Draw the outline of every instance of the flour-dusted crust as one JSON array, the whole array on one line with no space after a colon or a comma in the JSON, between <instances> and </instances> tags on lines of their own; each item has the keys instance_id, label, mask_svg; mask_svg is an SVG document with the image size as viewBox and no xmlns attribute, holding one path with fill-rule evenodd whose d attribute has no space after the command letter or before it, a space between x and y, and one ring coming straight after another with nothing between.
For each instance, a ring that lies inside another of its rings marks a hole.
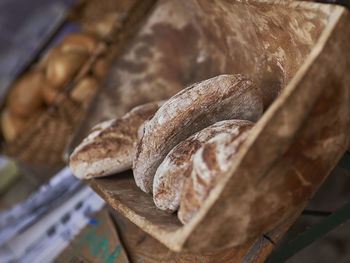
<instances>
[{"instance_id":1,"label":"flour-dusted crust","mask_svg":"<svg viewBox=\"0 0 350 263\"><path fill-rule=\"evenodd\" d=\"M240 119L253 121L257 121L262 114L263 110L262 96L260 90L247 77L238 74L236 75L221 75L201 82L193 85L181 91L168 100L157 112L153 118L145 125L145 130L143 138L137 148L133 164L134 177L137 185L144 191L148 193L152 193L153 183L153 178L158 167L170 150L180 142L184 140L196 132L218 121L232 119Z\"/></svg>"},{"instance_id":2,"label":"flour-dusted crust","mask_svg":"<svg viewBox=\"0 0 350 263\"><path fill-rule=\"evenodd\" d=\"M180 203L180 199L185 179L190 175L192 168L192 160L195 153L209 140L219 134L226 133L230 134L238 132L238 129L246 125L251 127L252 123L248 121L234 120L225 120L216 123L196 133L180 143L171 150L158 168L155 175L153 183L153 199L157 207L170 213L175 212L178 208Z\"/></svg>"},{"instance_id":3,"label":"flour-dusted crust","mask_svg":"<svg viewBox=\"0 0 350 263\"><path fill-rule=\"evenodd\" d=\"M163 102L156 102L142 105L135 108L121 118L106 121L95 126L79 146L75 149L70 158L70 167L75 176L81 179L86 179L104 176L129 169L131 166L136 146L142 135L139 128L143 126L143 123L153 116Z\"/></svg>"},{"instance_id":4,"label":"flour-dusted crust","mask_svg":"<svg viewBox=\"0 0 350 263\"><path fill-rule=\"evenodd\" d=\"M189 175L183 184L182 193L180 199L180 207L178 213L178 217L181 222L185 224L195 215L200 208L202 204L208 196L210 192L215 186L225 172L227 172L241 146L248 136L249 134L249 130L255 125L251 122L242 120L236 120L236 122L233 126L230 131L219 133L202 146L193 156L191 171L188 171Z\"/></svg>"}]
</instances>

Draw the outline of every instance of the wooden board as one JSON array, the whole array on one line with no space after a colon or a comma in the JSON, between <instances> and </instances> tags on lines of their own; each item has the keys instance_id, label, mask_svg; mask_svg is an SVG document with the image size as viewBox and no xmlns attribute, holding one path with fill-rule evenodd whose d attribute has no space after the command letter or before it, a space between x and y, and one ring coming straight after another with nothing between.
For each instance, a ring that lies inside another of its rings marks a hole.
<instances>
[{"instance_id":1,"label":"wooden board","mask_svg":"<svg viewBox=\"0 0 350 263\"><path fill-rule=\"evenodd\" d=\"M120 240L121 240L127 252L129 257L132 262L148 262L152 263L165 262L170 262L185 263L196 262L200 263L204 262L209 263L219 262L224 263L262 263L274 248L276 244L298 217L302 209L302 207L284 222L272 231L259 238L256 241L252 240L243 245L233 248L226 249L215 253L210 253L206 252L202 253L180 252L173 252L136 226L116 211L111 210L111 214L118 230Z\"/></svg>"}]
</instances>

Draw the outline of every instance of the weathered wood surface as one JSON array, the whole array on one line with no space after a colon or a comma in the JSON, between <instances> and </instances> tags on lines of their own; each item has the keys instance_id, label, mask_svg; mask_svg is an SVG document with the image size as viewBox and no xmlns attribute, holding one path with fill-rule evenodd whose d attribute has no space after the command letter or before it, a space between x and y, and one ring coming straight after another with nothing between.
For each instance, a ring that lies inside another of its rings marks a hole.
<instances>
[{"instance_id":1,"label":"weathered wood surface","mask_svg":"<svg viewBox=\"0 0 350 263\"><path fill-rule=\"evenodd\" d=\"M268 1L245 3L219 1L202 4L194 0L181 4L193 11L192 18L201 22L190 28L206 25L204 47L214 46L213 53L217 50L224 50L231 55L225 60L216 60L211 57L206 68L224 63L226 71L232 65L231 70L247 71L251 70L255 80L264 87L266 71L253 70L252 60L261 51L267 60L273 51L281 51L275 58L285 72L281 75L273 69L276 78L285 77L282 87L286 86L280 97L271 106L257 124L239 157L232 165L231 170L212 192L199 213L188 225L181 226L174 215L168 215L157 210L152 202L152 198L138 191L132 180L131 174L118 175L104 179L93 180L88 183L115 208L137 225L170 248L177 251L181 250L204 252L221 250L242 244L268 231L281 222L301 204L309 199L326 177L345 151L343 146L348 144L350 122L349 118L350 114L349 75L345 72L349 68L350 50L347 41L350 37L350 15L343 7L306 3L291 3L283 2L270 5ZM157 19L150 16L148 27L157 28L153 24L160 16L156 7L153 14L158 14ZM221 31L219 26L228 23L233 30ZM159 5L166 14L168 1L161 1ZM258 23L264 24L257 31L250 29ZM272 50L262 49L260 45L273 46ZM268 42L274 34L278 41ZM181 64L180 71L190 69ZM123 79L121 71L114 77ZM172 14L174 18L179 11L175 8ZM134 92L117 90L123 99L123 92ZM155 32L148 37L157 39ZM206 74L199 73L196 77L202 77ZM141 88L151 84L139 84ZM170 66L172 60L166 60ZM121 107L128 107L124 103Z\"/></svg>"},{"instance_id":2,"label":"weathered wood surface","mask_svg":"<svg viewBox=\"0 0 350 263\"><path fill-rule=\"evenodd\" d=\"M201 253L179 252L173 252L146 233L117 212L111 210L111 214L118 230L119 237L123 244L127 252L129 258L131 262L141 262L154 263L163 262L186 263L195 262L202 263L202 262L211 263L217 262L224 263L263 263L275 246L275 245L298 217L302 209L302 207L289 218L270 232L259 238L256 241L252 240L243 245L234 248L230 248L217 252L211 253L205 252Z\"/></svg>"},{"instance_id":3,"label":"weathered wood surface","mask_svg":"<svg viewBox=\"0 0 350 263\"><path fill-rule=\"evenodd\" d=\"M85 137L91 127L101 121L123 115L133 107L151 101L166 99L188 85L220 74L237 73L245 74L256 82L264 90L266 107L271 103L270 99L279 94L286 86L302 64L312 49L329 20L329 14L335 7L329 10L313 4L292 3L288 5L271 5L272 1L250 1L246 3L241 1L181 0L176 1L168 0L159 0L154 7L152 13L145 17L139 30L134 32L134 37L128 44L110 72L106 81L87 113L85 119L77 131L68 151L72 151L77 144Z\"/></svg>"},{"instance_id":4,"label":"weathered wood surface","mask_svg":"<svg viewBox=\"0 0 350 263\"><path fill-rule=\"evenodd\" d=\"M337 163L345 151L343 146L348 144L350 123L350 75L345 73L350 64L350 48L346 41L350 36L350 17L348 12L340 8L333 27L329 28L320 39L320 43L284 92L265 114L257 125L255 136L253 135L247 145L247 150L238 166L232 168L232 173L227 175L227 181L223 180L217 189L219 197L216 201L215 192L209 202L215 203L202 219L186 242L185 247L191 248L204 249L205 244L200 248L198 242L208 235L208 231L215 233L222 230L222 235L215 235L209 244L219 247L234 243L238 244L254 233L262 233L272 228L275 223L281 221L302 202L310 198ZM230 236L235 232L239 238L234 241ZM221 211L227 210L232 211L217 216ZM230 222L226 230L225 222ZM240 217L241 213L247 216L244 218ZM240 211L237 216L235 211ZM207 232L204 236L203 230Z\"/></svg>"}]
</instances>

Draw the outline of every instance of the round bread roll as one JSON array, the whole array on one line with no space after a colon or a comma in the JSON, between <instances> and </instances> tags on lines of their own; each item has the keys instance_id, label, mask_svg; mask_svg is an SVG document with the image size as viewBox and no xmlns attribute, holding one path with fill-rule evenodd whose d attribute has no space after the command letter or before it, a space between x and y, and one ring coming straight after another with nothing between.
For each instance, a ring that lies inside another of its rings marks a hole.
<instances>
[{"instance_id":1,"label":"round bread roll","mask_svg":"<svg viewBox=\"0 0 350 263\"><path fill-rule=\"evenodd\" d=\"M23 119L12 114L6 109L4 109L1 115L1 124L3 135L6 141L9 142L13 141L16 137L19 134L23 131L26 126L26 120Z\"/></svg>"},{"instance_id":2,"label":"round bread roll","mask_svg":"<svg viewBox=\"0 0 350 263\"><path fill-rule=\"evenodd\" d=\"M137 185L145 192L151 193L153 188L153 178L158 167L165 157L173 147L193 134L214 123L222 120L235 119L249 120L254 122L258 120L262 114L263 110L262 96L259 88L253 85L252 81L241 75L221 75L193 85L181 91L168 100L157 112L153 118L145 125L145 130L144 135L137 149L133 164L134 177Z\"/></svg>"},{"instance_id":3,"label":"round bread roll","mask_svg":"<svg viewBox=\"0 0 350 263\"><path fill-rule=\"evenodd\" d=\"M107 74L109 67L110 63L109 62L107 59L102 57L103 58L98 59L93 66L92 71L95 76L100 79L105 78L103 77Z\"/></svg>"},{"instance_id":4,"label":"round bread roll","mask_svg":"<svg viewBox=\"0 0 350 263\"><path fill-rule=\"evenodd\" d=\"M210 139L222 133L234 133L238 131L237 127L242 128L246 126L253 126L252 122L237 120L225 120L216 123L196 133L180 143L171 150L158 168L155 175L153 185L153 198L156 205L159 209L164 210L170 213L174 212L178 209L184 181L190 175L192 164L192 159L195 153Z\"/></svg>"},{"instance_id":5,"label":"round bread roll","mask_svg":"<svg viewBox=\"0 0 350 263\"><path fill-rule=\"evenodd\" d=\"M31 71L27 73L20 77L10 90L7 101L7 105L11 113L18 115L22 117L26 117L31 115L39 109L43 104L43 100L41 96L41 90L45 81L43 73L39 71Z\"/></svg>"},{"instance_id":6,"label":"round bread roll","mask_svg":"<svg viewBox=\"0 0 350 263\"><path fill-rule=\"evenodd\" d=\"M98 82L97 81L94 77L88 76L80 80L71 92L71 98L76 101L81 103L90 101L90 100L94 95L96 91L98 86Z\"/></svg>"},{"instance_id":7,"label":"round bread roll","mask_svg":"<svg viewBox=\"0 0 350 263\"><path fill-rule=\"evenodd\" d=\"M53 86L50 82L46 81L46 84L42 86L41 94L45 103L48 105L50 105L53 103L60 92L60 91Z\"/></svg>"},{"instance_id":8,"label":"round bread roll","mask_svg":"<svg viewBox=\"0 0 350 263\"><path fill-rule=\"evenodd\" d=\"M97 35L98 37L103 38L107 36L111 31L118 18L121 15L114 13L110 13L112 14L108 14L101 19L95 22L88 25L87 25L85 29L90 32Z\"/></svg>"},{"instance_id":9,"label":"round bread roll","mask_svg":"<svg viewBox=\"0 0 350 263\"><path fill-rule=\"evenodd\" d=\"M94 50L97 44L97 40L93 37L89 35L82 33L74 33L67 35L62 41L60 45L60 46L63 53L68 52L83 52L92 53Z\"/></svg>"},{"instance_id":10,"label":"round bread roll","mask_svg":"<svg viewBox=\"0 0 350 263\"><path fill-rule=\"evenodd\" d=\"M51 57L47 64L46 77L54 87L59 89L63 89L68 82L71 81L77 72L83 65L86 60L87 60L88 56L86 53L72 52L66 52L56 56Z\"/></svg>"},{"instance_id":11,"label":"round bread roll","mask_svg":"<svg viewBox=\"0 0 350 263\"><path fill-rule=\"evenodd\" d=\"M250 130L254 124L248 121L236 120L236 125L226 132L220 133L216 135L202 146L193 156L191 171L187 171L191 175L184 181L182 192L180 199L180 207L178 213L179 220L184 224L189 222L198 211L203 203L209 195L211 191L217 184L217 183L228 170L229 169L241 146L248 136Z\"/></svg>"},{"instance_id":12,"label":"round bread roll","mask_svg":"<svg viewBox=\"0 0 350 263\"><path fill-rule=\"evenodd\" d=\"M141 138L143 129L144 122L153 116L163 102L155 102L142 105L135 108L121 118L104 122L97 125L91 130L88 136L74 151L70 157L69 165L74 175L81 179L87 179L109 175L126 170L131 168L132 160L135 150L137 144Z\"/></svg>"},{"instance_id":13,"label":"round bread roll","mask_svg":"<svg viewBox=\"0 0 350 263\"><path fill-rule=\"evenodd\" d=\"M59 56L62 52L60 48L60 46L54 46L48 51L46 53L42 58L39 63L38 67L43 70L46 68L49 60L53 59L53 57Z\"/></svg>"}]
</instances>

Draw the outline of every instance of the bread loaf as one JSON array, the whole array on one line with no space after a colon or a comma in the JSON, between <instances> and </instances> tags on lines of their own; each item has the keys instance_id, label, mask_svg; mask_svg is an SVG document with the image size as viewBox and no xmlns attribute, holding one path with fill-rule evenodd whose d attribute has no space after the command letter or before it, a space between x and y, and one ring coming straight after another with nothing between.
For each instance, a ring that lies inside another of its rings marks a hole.
<instances>
[{"instance_id":1,"label":"bread loaf","mask_svg":"<svg viewBox=\"0 0 350 263\"><path fill-rule=\"evenodd\" d=\"M153 185L153 198L156 205L159 209L165 210L168 212L174 212L178 209L184 181L189 176L192 169L192 159L195 153L210 139L222 133L227 133L229 134L236 131L238 125L251 125L250 121L228 120L224 120L216 123L196 133L180 143L171 150L158 168L155 175Z\"/></svg>"},{"instance_id":2,"label":"bread loaf","mask_svg":"<svg viewBox=\"0 0 350 263\"><path fill-rule=\"evenodd\" d=\"M251 81L242 75L221 75L193 85L181 91L168 100L157 112L151 120L146 123L143 137L137 148L133 164L134 177L137 185L144 191L148 193L152 193L153 183L153 178L158 167L165 157L174 146L196 132L218 121L232 119L239 119L257 121L262 114L263 108L261 91Z\"/></svg>"},{"instance_id":3,"label":"bread loaf","mask_svg":"<svg viewBox=\"0 0 350 263\"><path fill-rule=\"evenodd\" d=\"M92 71L94 75L95 76L100 79L102 79L107 73L110 63L107 58L103 57L102 57L98 59L93 66Z\"/></svg>"},{"instance_id":4,"label":"bread loaf","mask_svg":"<svg viewBox=\"0 0 350 263\"><path fill-rule=\"evenodd\" d=\"M52 56L47 63L46 73L46 77L50 82L53 86L59 89L63 89L68 82L72 80L72 79L83 64L87 60L88 56L86 53L72 52L66 52L58 55Z\"/></svg>"},{"instance_id":5,"label":"bread loaf","mask_svg":"<svg viewBox=\"0 0 350 263\"><path fill-rule=\"evenodd\" d=\"M76 101L82 103L87 102L91 101L90 100L94 95L96 91L98 86L98 82L97 81L94 77L88 76L80 80L71 92L71 98Z\"/></svg>"},{"instance_id":6,"label":"bread loaf","mask_svg":"<svg viewBox=\"0 0 350 263\"><path fill-rule=\"evenodd\" d=\"M215 187L217 183L225 172L227 172L241 146L246 139L249 133L249 130L255 125L251 122L242 120L235 120L236 124L230 129L225 132L219 133L202 146L194 155L191 168L190 175L185 181L180 199L180 207L178 213L178 217L182 223L187 223L197 212L205 200L209 195L211 190Z\"/></svg>"},{"instance_id":7,"label":"bread loaf","mask_svg":"<svg viewBox=\"0 0 350 263\"><path fill-rule=\"evenodd\" d=\"M103 18L97 21L91 23L87 25L85 25L85 30L94 34L101 38L103 38L107 36L111 31L117 20L121 18L120 14L114 13L109 13L111 14L106 14Z\"/></svg>"},{"instance_id":8,"label":"bread loaf","mask_svg":"<svg viewBox=\"0 0 350 263\"><path fill-rule=\"evenodd\" d=\"M7 109L2 110L1 119L1 124L2 132L3 136L7 142L13 141L16 137L19 134L23 131L26 125L26 120L19 117L10 113Z\"/></svg>"},{"instance_id":9,"label":"bread loaf","mask_svg":"<svg viewBox=\"0 0 350 263\"><path fill-rule=\"evenodd\" d=\"M60 45L63 53L68 52L83 52L92 53L94 50L97 44L97 40L93 37L89 35L82 33L74 33L67 35L62 41Z\"/></svg>"},{"instance_id":10,"label":"bread loaf","mask_svg":"<svg viewBox=\"0 0 350 263\"><path fill-rule=\"evenodd\" d=\"M22 117L26 117L30 116L34 113L40 109L43 104L43 100L41 96L41 89L44 84L45 86L45 79L43 74L39 71L31 71L26 73L15 83L10 91L7 101L7 104L10 112L17 115Z\"/></svg>"},{"instance_id":11,"label":"bread loaf","mask_svg":"<svg viewBox=\"0 0 350 263\"><path fill-rule=\"evenodd\" d=\"M46 84L42 86L41 93L42 96L44 101L47 105L51 105L54 102L60 91L53 86L49 81L46 81Z\"/></svg>"},{"instance_id":12,"label":"bread loaf","mask_svg":"<svg viewBox=\"0 0 350 263\"><path fill-rule=\"evenodd\" d=\"M131 168L132 160L136 146L142 135L143 127L143 123L154 115L163 102L155 102L142 105L135 108L121 118L104 122L95 126L90 132L88 136L74 151L70 157L70 167L73 173L80 179L86 179L108 175Z\"/></svg>"}]
</instances>

